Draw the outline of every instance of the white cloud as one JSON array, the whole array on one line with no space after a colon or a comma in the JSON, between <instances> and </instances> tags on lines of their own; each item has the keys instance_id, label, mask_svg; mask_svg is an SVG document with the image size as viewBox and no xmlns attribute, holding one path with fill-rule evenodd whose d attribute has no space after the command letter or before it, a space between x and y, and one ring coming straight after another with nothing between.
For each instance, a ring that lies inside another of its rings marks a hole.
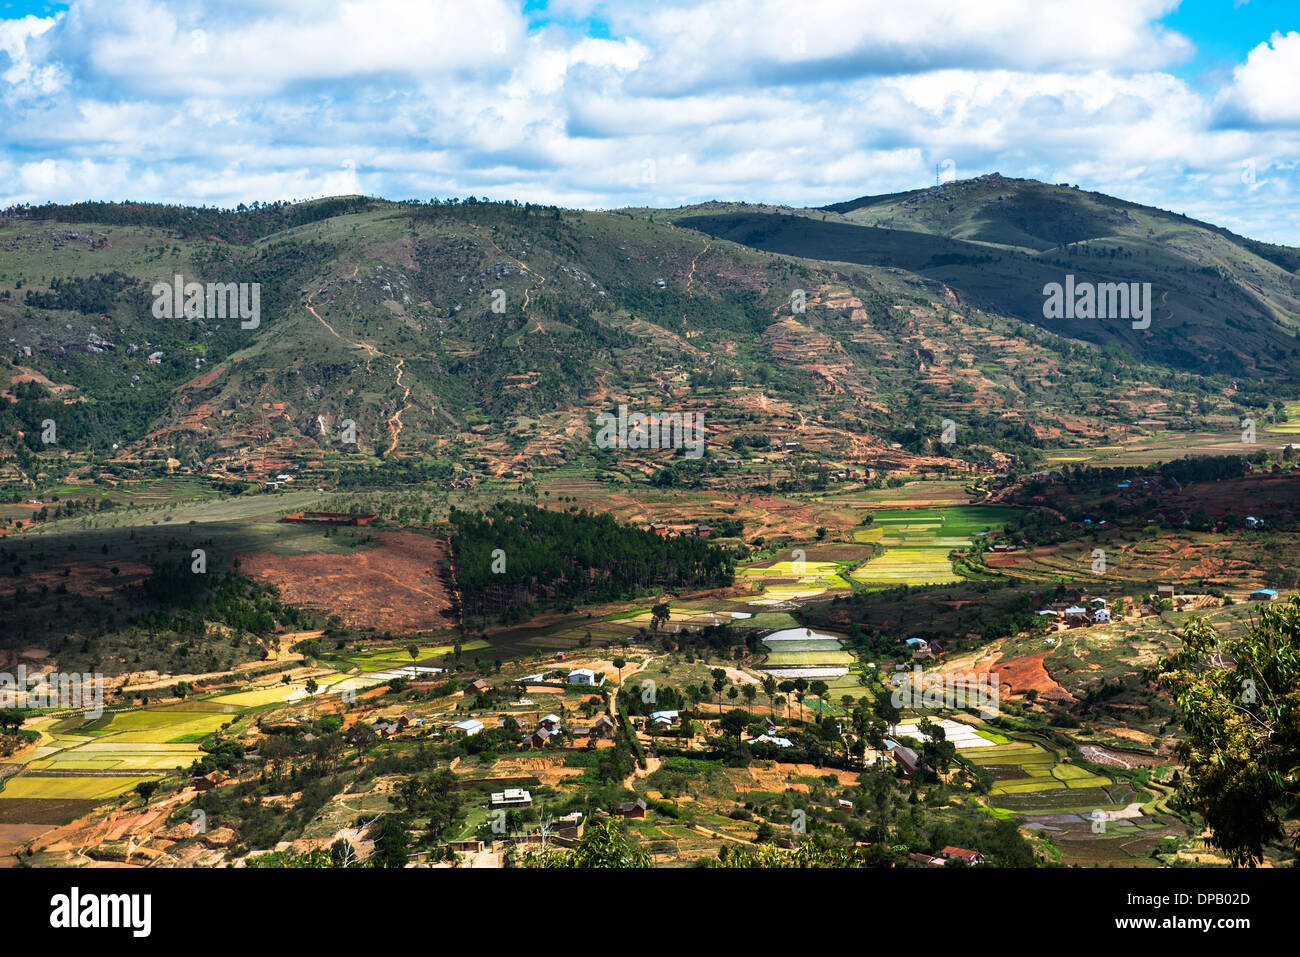
<instances>
[{"instance_id":1,"label":"white cloud","mask_svg":"<svg viewBox=\"0 0 1300 957\"><path fill-rule=\"evenodd\" d=\"M811 205L926 185L945 160L963 177L991 171L1070 182L1210 219L1262 238L1300 243L1297 76L1300 34L1277 35L1252 52L1223 96L1208 96L1166 71L1189 54L1189 41L1157 24L1172 0L1099 0L1084 15L1064 0L996 0L976 5L914 0L903 16L886 0L831 0L804 8L773 0L704 0L660 5L554 0L540 29L506 0L419 3L396 0L186 0L79 0L59 18L0 21L0 203L133 198L223 205L347 192L418 198L469 194L597 207L735 199ZM572 24L590 15L608 24L610 39L589 36ZM1244 162L1254 163L1255 179L1242 180Z\"/></svg>"},{"instance_id":2,"label":"white cloud","mask_svg":"<svg viewBox=\"0 0 1300 957\"><path fill-rule=\"evenodd\" d=\"M1275 32L1269 41L1261 43L1249 53L1246 62L1234 69L1232 85L1222 99L1227 116L1257 125L1300 127L1300 32L1291 31L1285 34Z\"/></svg>"}]
</instances>

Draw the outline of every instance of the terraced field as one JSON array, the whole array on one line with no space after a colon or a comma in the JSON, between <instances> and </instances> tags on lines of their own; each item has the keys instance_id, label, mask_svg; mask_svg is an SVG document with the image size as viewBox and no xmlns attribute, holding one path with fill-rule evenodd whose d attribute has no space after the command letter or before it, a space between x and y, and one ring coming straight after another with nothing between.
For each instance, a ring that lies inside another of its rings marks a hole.
<instances>
[{"instance_id":1,"label":"terraced field","mask_svg":"<svg viewBox=\"0 0 1300 957\"><path fill-rule=\"evenodd\" d=\"M796 599L816 597L837 589L847 591L851 586L843 574L850 563L844 562L804 560L778 560L758 563L737 569L737 579L761 585L764 596L753 603L758 604L773 604Z\"/></svg>"},{"instance_id":2,"label":"terraced field","mask_svg":"<svg viewBox=\"0 0 1300 957\"><path fill-rule=\"evenodd\" d=\"M951 551L968 547L977 535L1001 528L1014 509L994 506L956 506L936 509L892 509L875 512L873 526L856 533L855 538L863 542L878 542L886 547L884 554L867 562L851 575L856 580L878 588L906 585L945 584L961 580L948 557Z\"/></svg>"},{"instance_id":3,"label":"terraced field","mask_svg":"<svg viewBox=\"0 0 1300 957\"><path fill-rule=\"evenodd\" d=\"M1108 778L1093 774L1077 766L1061 763L1056 753L1037 744L1014 741L1007 744L970 751L966 756L973 763L990 771L996 782L991 791L992 795L1021 794L1062 789L1077 789L1106 786L1112 782Z\"/></svg>"},{"instance_id":4,"label":"terraced field","mask_svg":"<svg viewBox=\"0 0 1300 957\"><path fill-rule=\"evenodd\" d=\"M837 637L800 628L782 630L766 637L763 642L770 651L762 669L778 678L838 678L846 675L857 660L852 653L844 650L841 642Z\"/></svg>"},{"instance_id":5,"label":"terraced field","mask_svg":"<svg viewBox=\"0 0 1300 957\"><path fill-rule=\"evenodd\" d=\"M188 766L203 755L199 742L225 725L236 722L254 708L305 698L308 694L301 681L165 705L111 712L89 721L79 716L41 718L29 726L42 734L38 746L21 760L17 772L0 780L0 824L29 822L66 823L95 805L128 792L139 783ZM320 689L336 692L349 688L359 689L384 681L380 676L339 674L317 678Z\"/></svg>"}]
</instances>

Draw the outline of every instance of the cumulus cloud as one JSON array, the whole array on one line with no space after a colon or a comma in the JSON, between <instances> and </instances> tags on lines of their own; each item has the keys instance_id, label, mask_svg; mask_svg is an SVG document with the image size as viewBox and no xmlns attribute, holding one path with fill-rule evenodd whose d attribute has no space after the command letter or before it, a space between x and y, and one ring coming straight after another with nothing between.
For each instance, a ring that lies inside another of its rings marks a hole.
<instances>
[{"instance_id":1,"label":"cumulus cloud","mask_svg":"<svg viewBox=\"0 0 1300 957\"><path fill-rule=\"evenodd\" d=\"M1224 125L1255 125L1265 127L1279 127L1300 128L1300 32L1291 31L1287 33L1274 33L1268 41L1259 44L1248 54L1246 62L1234 70L1232 83L1221 98L1221 120Z\"/></svg>"},{"instance_id":2,"label":"cumulus cloud","mask_svg":"<svg viewBox=\"0 0 1300 957\"><path fill-rule=\"evenodd\" d=\"M475 194L578 206L674 205L716 198L812 205L927 184L938 165L963 177L991 171L1074 183L1206 218L1262 238L1300 243L1296 194L1300 109L1294 101L1300 34L1278 34L1252 51L1221 95L1207 95L1171 72L1192 50L1191 40L1159 25L1173 0L1099 0L1083 15L1067 0L992 0L977 4L914 0L903 14L884 0L828 0L806 9L777 0L678 0L660 4L554 0L539 14L503 0L268 0L76 0L65 14L0 21L0 203L132 198L220 205L357 192L400 198Z\"/></svg>"}]
</instances>

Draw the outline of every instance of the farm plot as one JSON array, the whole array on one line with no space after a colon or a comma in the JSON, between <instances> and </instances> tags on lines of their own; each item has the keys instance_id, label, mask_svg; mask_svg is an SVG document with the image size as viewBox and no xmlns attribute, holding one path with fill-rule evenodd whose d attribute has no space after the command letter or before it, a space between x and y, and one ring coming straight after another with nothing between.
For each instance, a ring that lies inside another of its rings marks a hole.
<instances>
[{"instance_id":1,"label":"farm plot","mask_svg":"<svg viewBox=\"0 0 1300 957\"><path fill-rule=\"evenodd\" d=\"M996 747L1000 743L994 739L1000 736L981 732L972 726L948 719L942 719L931 722L943 729L947 741L951 742L959 751L971 749L987 749ZM921 739L927 738L921 731L918 724L906 723L897 725L895 729L896 734Z\"/></svg>"},{"instance_id":2,"label":"farm plot","mask_svg":"<svg viewBox=\"0 0 1300 957\"><path fill-rule=\"evenodd\" d=\"M961 580L954 570L949 555L953 550L967 548L977 535L1001 528L1014 509L989 506L957 506L952 508L883 510L875 513L873 527L859 534L861 540L874 540L886 547L884 554L867 562L853 573L853 579L876 586L944 584Z\"/></svg>"},{"instance_id":3,"label":"farm plot","mask_svg":"<svg viewBox=\"0 0 1300 957\"><path fill-rule=\"evenodd\" d=\"M983 747L971 751L964 756L978 766L989 768L995 780L991 795L1023 795L1037 792L1061 790L1086 791L1111 785L1110 779L1073 765L1060 762L1056 753L1039 745L1027 742L1013 742L1009 744Z\"/></svg>"},{"instance_id":4,"label":"farm plot","mask_svg":"<svg viewBox=\"0 0 1300 957\"><path fill-rule=\"evenodd\" d=\"M765 597L754 604L779 602L799 598L818 597L829 590L848 589L851 585L842 575L842 570L848 563L832 561L798 560L778 560L761 562L739 568L736 573L739 579L763 586Z\"/></svg>"},{"instance_id":5,"label":"farm plot","mask_svg":"<svg viewBox=\"0 0 1300 957\"><path fill-rule=\"evenodd\" d=\"M417 648L416 658L412 658L406 648L388 648L380 649L369 654L349 658L363 671L377 671L405 667L409 669L412 664L453 654L455 650L455 644L421 646ZM462 652L474 651L490 647L489 641L480 639L464 642L461 646Z\"/></svg>"},{"instance_id":6,"label":"farm plot","mask_svg":"<svg viewBox=\"0 0 1300 957\"><path fill-rule=\"evenodd\" d=\"M1 794L4 799L36 799L97 801L110 799L131 790L137 784L151 778L143 776L53 776L30 773L7 781Z\"/></svg>"},{"instance_id":7,"label":"farm plot","mask_svg":"<svg viewBox=\"0 0 1300 957\"><path fill-rule=\"evenodd\" d=\"M770 650L762 670L778 678L838 678L846 675L857 660L852 653L844 650L841 641L834 636L802 628L782 630L766 637L763 644Z\"/></svg>"}]
</instances>

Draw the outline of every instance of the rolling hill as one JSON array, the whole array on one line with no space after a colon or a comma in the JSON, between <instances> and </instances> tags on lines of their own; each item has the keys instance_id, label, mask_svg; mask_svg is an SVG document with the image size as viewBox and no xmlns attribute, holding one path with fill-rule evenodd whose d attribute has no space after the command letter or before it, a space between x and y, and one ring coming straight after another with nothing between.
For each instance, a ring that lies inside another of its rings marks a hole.
<instances>
[{"instance_id":1,"label":"rolling hill","mask_svg":"<svg viewBox=\"0 0 1300 957\"><path fill-rule=\"evenodd\" d=\"M515 477L580 458L615 463L619 457L593 448L592 416L626 402L632 409L703 411L712 449L764 447L782 426L809 452L892 467L998 465L1031 460L1036 448L1168 428L1233 428L1238 415L1259 413L1296 384L1300 316L1295 251L1245 240L1206 224L1072 189L996 176L802 211L721 203L671 210L580 211L488 201L399 203L357 196L225 211L133 204L24 207L0 213L0 329L8 345L0 420L5 476L18 483L73 473L93 479L142 469L189 468L233 480L263 478L296 461L360 481L381 463L395 477L453 479L460 474ZM1082 280L1152 283L1154 308L1150 330L1134 330L1127 321L1044 320L1042 287L1070 272ZM260 283L260 321L252 328L232 317L159 318L154 287L177 276L190 283ZM943 420L959 423L957 442L939 442ZM42 441L52 420L58 441Z\"/></svg>"}]
</instances>

